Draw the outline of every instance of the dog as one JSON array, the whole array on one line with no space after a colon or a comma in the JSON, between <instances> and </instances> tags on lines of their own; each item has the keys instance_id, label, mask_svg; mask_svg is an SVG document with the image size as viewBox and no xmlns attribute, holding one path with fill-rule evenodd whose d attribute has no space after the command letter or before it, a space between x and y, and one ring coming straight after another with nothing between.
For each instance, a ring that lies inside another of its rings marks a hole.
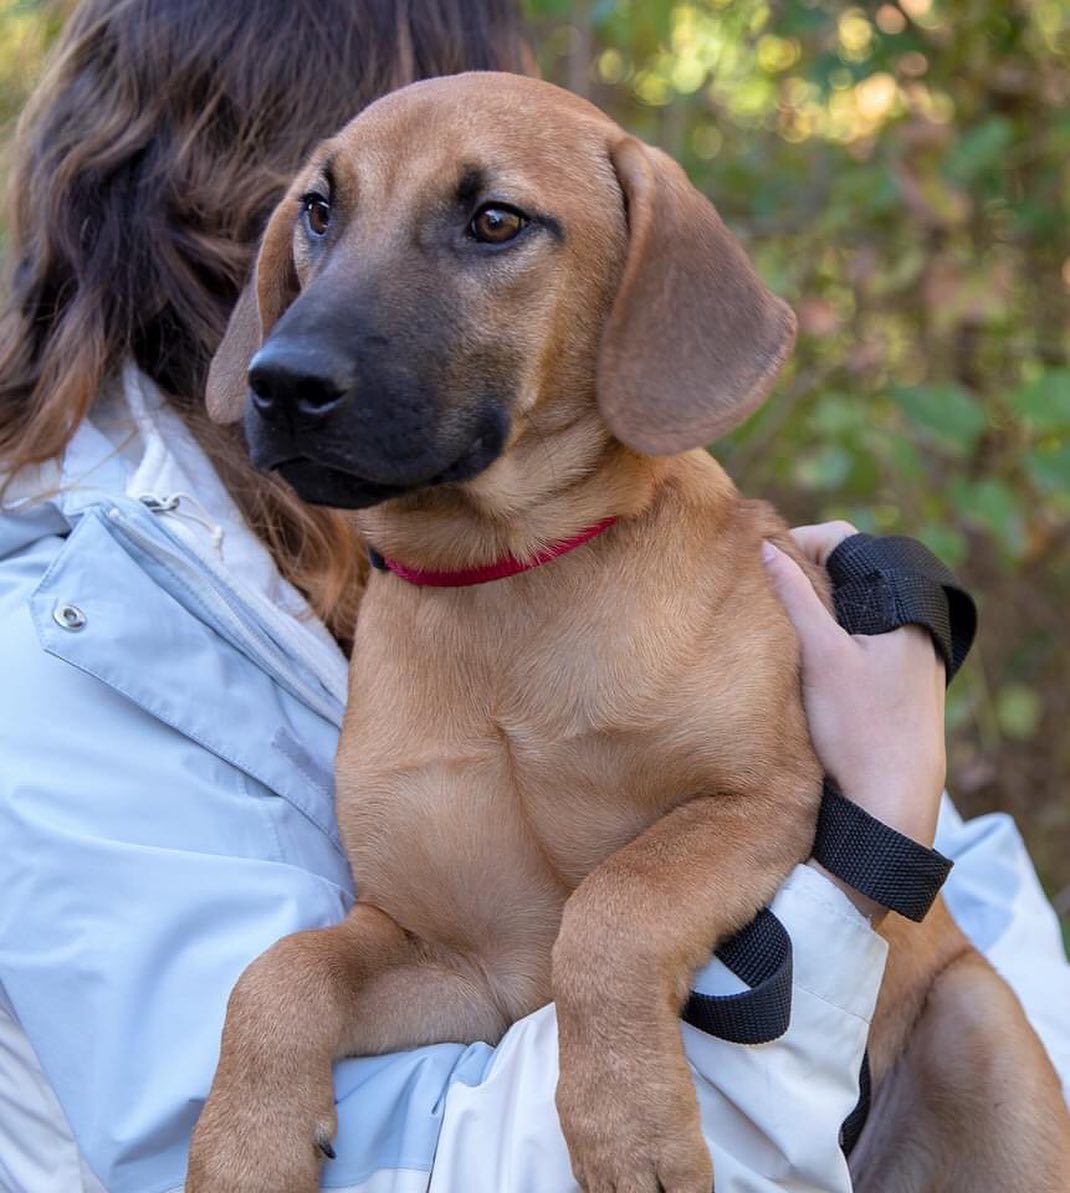
<instances>
[{"instance_id":1,"label":"dog","mask_svg":"<svg viewBox=\"0 0 1070 1193\"><path fill-rule=\"evenodd\" d=\"M554 999L561 1043L557 1102L577 1181L585 1188L708 1193L714 1179L677 1023L693 975L715 945L753 919L811 847L822 781L801 705L797 641L759 562L763 538L799 558L783 523L766 504L743 499L704 446L741 421L763 399L794 344L794 315L763 286L721 219L670 158L632 138L589 103L532 78L478 73L414 84L376 102L314 154L267 225L252 282L239 301L209 378L209 412L224 422L242 410L254 462L279 471L306 500L351 509L365 538L396 571L373 572L360 610L336 776L338 823L360 890L343 923L283 939L246 970L230 998L218 1071L192 1141L188 1190L313 1191L335 1127L331 1060L443 1041L496 1040L514 1020ZM1066 1112L1055 1076L1015 999L937 905L921 927L886 918L893 951L870 1046L876 1104L855 1161L859 1190L1066 1193Z\"/></svg>"}]
</instances>

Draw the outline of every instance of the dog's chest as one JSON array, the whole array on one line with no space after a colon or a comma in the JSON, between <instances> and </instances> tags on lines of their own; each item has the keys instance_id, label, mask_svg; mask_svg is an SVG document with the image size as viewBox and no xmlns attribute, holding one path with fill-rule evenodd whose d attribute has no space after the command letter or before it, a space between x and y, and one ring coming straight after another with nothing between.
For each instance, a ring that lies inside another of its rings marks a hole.
<instances>
[{"instance_id":1,"label":"dog's chest","mask_svg":"<svg viewBox=\"0 0 1070 1193\"><path fill-rule=\"evenodd\" d=\"M613 596L612 609L599 607L599 597L572 604L567 616L554 617L544 607L500 618L450 610L449 604L395 586L390 604L371 598L362 609L348 715L338 767L339 816L359 885L394 887L386 871L419 856L424 875L464 856L468 865L509 866L519 882L566 894L597 864L699 786L688 770L688 758L708 752L709 732L683 722L677 711L692 649L669 619L651 618L649 601Z\"/></svg>"}]
</instances>

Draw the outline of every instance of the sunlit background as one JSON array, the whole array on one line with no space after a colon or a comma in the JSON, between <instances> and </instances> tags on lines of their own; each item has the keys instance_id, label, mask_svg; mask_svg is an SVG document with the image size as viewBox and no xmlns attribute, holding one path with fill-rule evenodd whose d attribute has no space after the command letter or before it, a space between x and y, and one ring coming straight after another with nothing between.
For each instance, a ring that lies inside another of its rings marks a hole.
<instances>
[{"instance_id":1,"label":"sunlit background","mask_svg":"<svg viewBox=\"0 0 1070 1193\"><path fill-rule=\"evenodd\" d=\"M802 329L793 363L763 410L716 451L746 493L771 497L794 521L846 516L866 530L917 534L957 568L981 600L981 632L973 655L953 689L949 713L952 790L964 813L1003 809L1015 814L1066 924L1070 918L1070 267L1070 6L1062 0L919 0L857 6L826 0L704 0L700 3L527 0L525 6L544 75L592 98L630 129L678 157L741 237L768 282L793 303ZM17 113L60 18L55 7L0 0L0 116Z\"/></svg>"}]
</instances>

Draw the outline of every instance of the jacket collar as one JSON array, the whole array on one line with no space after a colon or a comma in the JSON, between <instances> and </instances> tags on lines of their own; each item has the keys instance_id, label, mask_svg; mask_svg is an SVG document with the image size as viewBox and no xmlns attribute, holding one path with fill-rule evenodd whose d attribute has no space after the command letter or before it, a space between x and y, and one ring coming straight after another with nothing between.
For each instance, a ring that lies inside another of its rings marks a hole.
<instances>
[{"instance_id":1,"label":"jacket collar","mask_svg":"<svg viewBox=\"0 0 1070 1193\"><path fill-rule=\"evenodd\" d=\"M251 616L298 656L336 700L345 702L348 667L342 652L299 592L281 576L265 546L252 534L202 449L151 379L130 360L103 389L89 415L77 429L61 458L24 471L8 489L0 514L21 513L53 534L57 514L70 528L86 510L113 502L135 502L157 515L170 536L195 556L214 580L240 593Z\"/></svg>"}]
</instances>

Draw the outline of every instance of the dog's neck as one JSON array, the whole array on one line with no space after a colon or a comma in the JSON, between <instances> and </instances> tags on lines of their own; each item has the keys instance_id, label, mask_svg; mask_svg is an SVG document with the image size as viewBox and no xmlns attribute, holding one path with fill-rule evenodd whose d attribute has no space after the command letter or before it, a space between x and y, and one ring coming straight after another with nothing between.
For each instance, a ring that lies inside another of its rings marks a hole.
<instances>
[{"instance_id":1,"label":"dog's neck","mask_svg":"<svg viewBox=\"0 0 1070 1193\"><path fill-rule=\"evenodd\" d=\"M579 533L608 517L634 518L648 506L668 461L639 456L611 438L594 413L556 431L539 435L529 431L520 435L507 452L481 475L465 485L426 490L358 513L358 524L365 537L381 553L414 568L459 569L487 565L508 555L523 559Z\"/></svg>"}]
</instances>

